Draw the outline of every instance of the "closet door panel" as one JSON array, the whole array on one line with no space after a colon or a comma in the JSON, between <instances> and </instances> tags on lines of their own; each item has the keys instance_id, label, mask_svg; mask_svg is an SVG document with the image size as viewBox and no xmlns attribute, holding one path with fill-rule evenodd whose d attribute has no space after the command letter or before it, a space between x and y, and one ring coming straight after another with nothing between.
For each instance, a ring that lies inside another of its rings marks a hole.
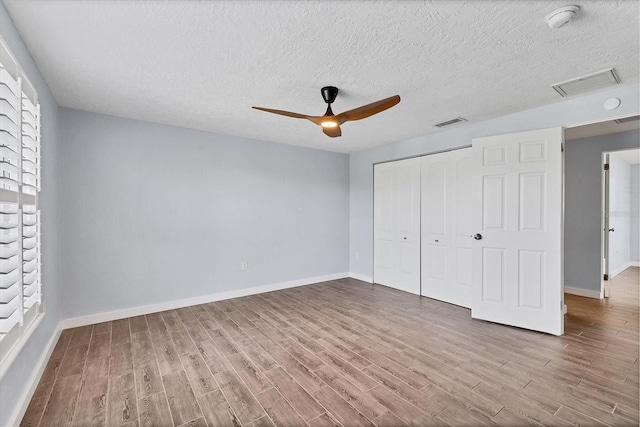
<instances>
[{"instance_id":1,"label":"closet door panel","mask_svg":"<svg viewBox=\"0 0 640 427\"><path fill-rule=\"evenodd\" d=\"M419 295L420 291L420 178L420 158L414 158L394 162L395 169L394 180L394 206L396 218L395 249L397 260L397 267L395 281L392 286L401 290Z\"/></svg>"},{"instance_id":2,"label":"closet door panel","mask_svg":"<svg viewBox=\"0 0 640 427\"><path fill-rule=\"evenodd\" d=\"M422 175L421 182L422 239L422 295L431 298L466 307L470 307L471 289L471 186L471 149L462 149L453 151L424 156L421 162Z\"/></svg>"},{"instance_id":3,"label":"closet door panel","mask_svg":"<svg viewBox=\"0 0 640 427\"><path fill-rule=\"evenodd\" d=\"M419 159L409 159L381 164L374 166L374 282L416 294L420 294L420 166Z\"/></svg>"},{"instance_id":4,"label":"closet door panel","mask_svg":"<svg viewBox=\"0 0 640 427\"><path fill-rule=\"evenodd\" d=\"M394 231L395 219L395 215L393 199L394 181L394 165L390 163L376 165L374 168L374 278L375 282L389 286L394 282L395 268L395 235Z\"/></svg>"}]
</instances>

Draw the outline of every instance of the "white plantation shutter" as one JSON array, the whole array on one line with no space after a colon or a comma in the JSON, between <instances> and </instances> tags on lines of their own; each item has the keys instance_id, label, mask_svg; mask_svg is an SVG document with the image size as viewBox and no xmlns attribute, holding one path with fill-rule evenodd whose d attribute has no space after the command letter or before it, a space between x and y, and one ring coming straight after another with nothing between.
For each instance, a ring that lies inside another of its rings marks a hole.
<instances>
[{"instance_id":1,"label":"white plantation shutter","mask_svg":"<svg viewBox=\"0 0 640 427\"><path fill-rule=\"evenodd\" d=\"M29 327L42 311L41 276L40 212L38 201L38 193L40 189L40 110L37 100L37 93L3 43L0 43L0 364L4 361L12 348L25 337Z\"/></svg>"}]
</instances>

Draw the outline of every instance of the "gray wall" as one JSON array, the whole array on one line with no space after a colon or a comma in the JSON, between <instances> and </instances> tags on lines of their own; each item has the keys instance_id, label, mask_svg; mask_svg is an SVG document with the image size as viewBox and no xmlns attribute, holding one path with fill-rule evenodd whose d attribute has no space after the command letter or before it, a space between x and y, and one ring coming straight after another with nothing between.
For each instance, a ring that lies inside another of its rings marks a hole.
<instances>
[{"instance_id":1,"label":"gray wall","mask_svg":"<svg viewBox=\"0 0 640 427\"><path fill-rule=\"evenodd\" d=\"M631 233L630 256L631 263L640 263L640 165L636 164L631 166L630 180L631 194L631 208L630 210L631 216L630 235Z\"/></svg>"},{"instance_id":2,"label":"gray wall","mask_svg":"<svg viewBox=\"0 0 640 427\"><path fill-rule=\"evenodd\" d=\"M373 163L402 158L470 145L473 138L529 130L589 123L638 114L640 107L638 84L620 87L593 95L565 100L558 103L521 112L482 122L473 123L406 141L356 153L350 156L350 184L351 188L350 207L350 271L362 277L372 278L373 272ZM603 109L603 102L610 97L618 97L622 102L619 108L610 112Z\"/></svg>"},{"instance_id":3,"label":"gray wall","mask_svg":"<svg viewBox=\"0 0 640 427\"><path fill-rule=\"evenodd\" d=\"M75 317L239 289L348 271L349 223L349 163L347 155L227 136L61 108L62 152L61 163L63 191L61 195L64 265L64 312L66 317ZM241 262L247 260L250 268L240 272Z\"/></svg>"},{"instance_id":4,"label":"gray wall","mask_svg":"<svg viewBox=\"0 0 640 427\"><path fill-rule=\"evenodd\" d=\"M631 260L630 255L631 240L630 219L631 195L631 165L614 153L611 153L609 162L610 166L610 205L609 212L610 218L609 227L614 229L615 231L609 234L609 271L612 278L625 268Z\"/></svg>"},{"instance_id":5,"label":"gray wall","mask_svg":"<svg viewBox=\"0 0 640 427\"><path fill-rule=\"evenodd\" d=\"M0 381L0 426L7 425L23 395L29 386L29 380L39 359L42 355L56 328L61 316L60 303L61 299L59 273L60 258L57 193L59 189L58 180L59 145L58 132L59 127L58 114L58 107L32 58L24 45L3 4L0 1L0 34L20 64L38 92L42 118L42 175L41 210L42 222L43 298L46 314L42 321L11 366Z\"/></svg>"},{"instance_id":6,"label":"gray wall","mask_svg":"<svg viewBox=\"0 0 640 427\"><path fill-rule=\"evenodd\" d=\"M600 292L601 284L601 251L602 239L601 235L602 177L602 154L607 151L635 148L639 146L639 131L630 131L621 133L567 141L565 161L565 186L566 190L565 203L565 286L580 288Z\"/></svg>"}]
</instances>

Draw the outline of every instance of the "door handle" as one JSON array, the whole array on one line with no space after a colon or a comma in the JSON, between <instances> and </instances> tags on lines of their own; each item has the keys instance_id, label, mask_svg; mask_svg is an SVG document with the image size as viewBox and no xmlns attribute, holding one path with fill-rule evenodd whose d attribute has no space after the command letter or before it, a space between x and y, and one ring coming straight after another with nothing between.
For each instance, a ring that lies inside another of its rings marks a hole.
<instances>
[{"instance_id":1,"label":"door handle","mask_svg":"<svg viewBox=\"0 0 640 427\"><path fill-rule=\"evenodd\" d=\"M478 233L476 235L475 233L472 237L476 240L480 240L482 239L482 235Z\"/></svg>"},{"instance_id":2,"label":"door handle","mask_svg":"<svg viewBox=\"0 0 640 427\"><path fill-rule=\"evenodd\" d=\"M615 229L613 228L611 228L607 230L610 232L615 232Z\"/></svg>"}]
</instances>

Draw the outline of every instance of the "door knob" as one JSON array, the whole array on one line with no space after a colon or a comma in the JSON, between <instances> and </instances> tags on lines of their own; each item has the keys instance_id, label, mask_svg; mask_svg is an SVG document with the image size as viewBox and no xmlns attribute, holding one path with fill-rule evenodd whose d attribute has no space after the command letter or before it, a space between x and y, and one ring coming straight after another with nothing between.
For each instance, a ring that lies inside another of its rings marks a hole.
<instances>
[{"instance_id":1,"label":"door knob","mask_svg":"<svg viewBox=\"0 0 640 427\"><path fill-rule=\"evenodd\" d=\"M615 232L615 229L613 228L611 228L607 230L610 232Z\"/></svg>"},{"instance_id":2,"label":"door knob","mask_svg":"<svg viewBox=\"0 0 640 427\"><path fill-rule=\"evenodd\" d=\"M475 240L480 240L482 239L482 235L478 233L472 236Z\"/></svg>"}]
</instances>

